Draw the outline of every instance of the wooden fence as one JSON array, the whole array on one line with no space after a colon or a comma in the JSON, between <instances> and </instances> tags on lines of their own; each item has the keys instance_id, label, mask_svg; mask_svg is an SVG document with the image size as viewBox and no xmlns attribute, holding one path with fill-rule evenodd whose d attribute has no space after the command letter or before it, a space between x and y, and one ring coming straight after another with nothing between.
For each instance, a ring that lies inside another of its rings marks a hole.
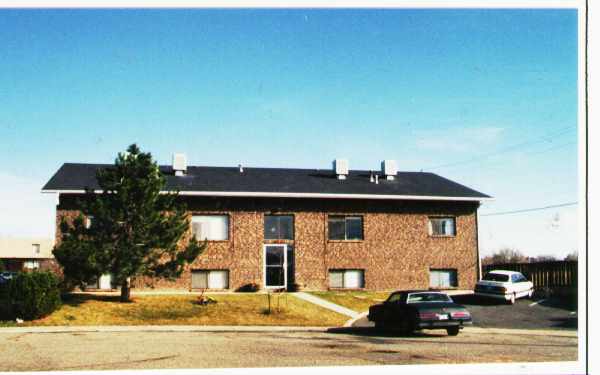
<instances>
[{"instance_id":1,"label":"wooden fence","mask_svg":"<svg viewBox=\"0 0 600 375\"><path fill-rule=\"evenodd\" d=\"M550 261L548 262L526 263L494 264L490 265L484 265L482 268L484 274L489 271L494 270L509 270L521 272L528 280L532 281L535 288L546 287L577 287L578 261Z\"/></svg>"}]
</instances>

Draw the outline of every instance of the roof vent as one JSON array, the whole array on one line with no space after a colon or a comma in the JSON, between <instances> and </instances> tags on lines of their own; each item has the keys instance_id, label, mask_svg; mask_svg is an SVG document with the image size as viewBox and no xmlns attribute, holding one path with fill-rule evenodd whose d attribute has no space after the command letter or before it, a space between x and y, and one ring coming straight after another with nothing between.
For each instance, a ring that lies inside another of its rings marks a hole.
<instances>
[{"instance_id":1,"label":"roof vent","mask_svg":"<svg viewBox=\"0 0 600 375\"><path fill-rule=\"evenodd\" d=\"M173 153L172 163L172 167L174 171L176 176L183 176L186 174L187 170L187 159L185 154L181 153L175 153L174 155Z\"/></svg>"},{"instance_id":2,"label":"roof vent","mask_svg":"<svg viewBox=\"0 0 600 375\"><path fill-rule=\"evenodd\" d=\"M397 168L396 161L394 160L383 160L381 163L381 167L383 175L385 175L385 176L387 180L394 180L397 174Z\"/></svg>"},{"instance_id":3,"label":"roof vent","mask_svg":"<svg viewBox=\"0 0 600 375\"><path fill-rule=\"evenodd\" d=\"M333 162L333 168L338 179L342 180L346 179L347 176L349 171L349 166L348 168L349 163L347 159L335 159Z\"/></svg>"}]
</instances>

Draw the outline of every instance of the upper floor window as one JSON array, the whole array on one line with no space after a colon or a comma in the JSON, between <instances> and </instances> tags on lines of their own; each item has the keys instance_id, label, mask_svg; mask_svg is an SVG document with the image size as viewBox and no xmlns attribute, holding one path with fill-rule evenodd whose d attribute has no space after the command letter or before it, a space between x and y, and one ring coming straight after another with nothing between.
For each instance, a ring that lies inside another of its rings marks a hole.
<instances>
[{"instance_id":1,"label":"upper floor window","mask_svg":"<svg viewBox=\"0 0 600 375\"><path fill-rule=\"evenodd\" d=\"M429 234L433 236L455 236L456 234L455 217L430 217L429 220Z\"/></svg>"},{"instance_id":2,"label":"upper floor window","mask_svg":"<svg viewBox=\"0 0 600 375\"><path fill-rule=\"evenodd\" d=\"M40 254L40 244L32 244L33 254L38 255L36 254Z\"/></svg>"},{"instance_id":3,"label":"upper floor window","mask_svg":"<svg viewBox=\"0 0 600 375\"><path fill-rule=\"evenodd\" d=\"M90 215L86 217L84 223L85 228L87 229L91 228L93 219L93 217L94 216Z\"/></svg>"},{"instance_id":4,"label":"upper floor window","mask_svg":"<svg viewBox=\"0 0 600 375\"><path fill-rule=\"evenodd\" d=\"M328 238L331 240L363 240L363 218L360 216L329 216L328 221Z\"/></svg>"},{"instance_id":5,"label":"upper floor window","mask_svg":"<svg viewBox=\"0 0 600 375\"><path fill-rule=\"evenodd\" d=\"M229 215L194 215L191 222L192 226L192 233L197 240L222 241L229 239Z\"/></svg>"},{"instance_id":6,"label":"upper floor window","mask_svg":"<svg viewBox=\"0 0 600 375\"><path fill-rule=\"evenodd\" d=\"M264 222L264 239L277 239L294 240L294 217L291 215L265 215Z\"/></svg>"}]
</instances>

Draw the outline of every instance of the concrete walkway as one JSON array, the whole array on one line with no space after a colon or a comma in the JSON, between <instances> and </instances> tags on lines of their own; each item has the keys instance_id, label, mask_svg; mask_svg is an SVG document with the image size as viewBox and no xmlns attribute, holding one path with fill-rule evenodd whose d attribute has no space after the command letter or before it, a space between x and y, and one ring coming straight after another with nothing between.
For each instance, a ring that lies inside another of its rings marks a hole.
<instances>
[{"instance_id":1,"label":"concrete walkway","mask_svg":"<svg viewBox=\"0 0 600 375\"><path fill-rule=\"evenodd\" d=\"M324 308L331 310L340 314L345 315L353 319L359 317L360 314L352 310L334 303L325 300L304 292L296 292L291 294L296 297Z\"/></svg>"},{"instance_id":2,"label":"concrete walkway","mask_svg":"<svg viewBox=\"0 0 600 375\"><path fill-rule=\"evenodd\" d=\"M109 325L105 326L31 326L9 327L0 327L0 333L59 333L82 332L214 332L312 332L325 332L333 327L297 326L220 326L174 325L142 325L124 326Z\"/></svg>"}]
</instances>

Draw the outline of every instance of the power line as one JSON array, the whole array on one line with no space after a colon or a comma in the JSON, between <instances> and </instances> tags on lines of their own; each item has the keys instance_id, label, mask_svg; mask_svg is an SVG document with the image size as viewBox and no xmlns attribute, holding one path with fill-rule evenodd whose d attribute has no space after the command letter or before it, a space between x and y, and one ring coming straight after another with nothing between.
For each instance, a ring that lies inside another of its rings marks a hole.
<instances>
[{"instance_id":1,"label":"power line","mask_svg":"<svg viewBox=\"0 0 600 375\"><path fill-rule=\"evenodd\" d=\"M498 212L486 214L480 214L480 216L495 216L512 214L528 212L543 210L553 208L563 207L568 206L577 205L578 203L576 200L575 202L571 202L553 205L541 207L524 209L518 210L508 211Z\"/></svg>"},{"instance_id":2,"label":"power line","mask_svg":"<svg viewBox=\"0 0 600 375\"><path fill-rule=\"evenodd\" d=\"M436 169L452 167L459 165L472 163L479 162L483 159L502 154L507 152L511 152L522 147L540 143L545 142L551 142L553 138L566 133L572 129L577 127L573 126L569 126L557 130L557 132L550 135L544 136L540 139L532 140L513 145L506 147L494 152L477 156L473 158L460 161L443 164L432 167L426 168L424 169Z\"/></svg>"}]
</instances>

